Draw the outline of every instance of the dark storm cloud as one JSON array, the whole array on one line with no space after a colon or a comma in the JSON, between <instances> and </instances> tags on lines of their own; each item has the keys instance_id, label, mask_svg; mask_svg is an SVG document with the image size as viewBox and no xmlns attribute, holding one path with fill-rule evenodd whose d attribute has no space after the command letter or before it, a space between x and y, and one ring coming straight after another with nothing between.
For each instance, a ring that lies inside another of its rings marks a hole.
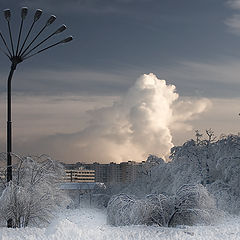
<instances>
[{"instance_id":1,"label":"dark storm cloud","mask_svg":"<svg viewBox=\"0 0 240 240\"><path fill-rule=\"evenodd\" d=\"M225 11L222 15L225 0L201 1L192 1L186 0L185 2L173 0L103 0L69 1L43 0L41 1L3 1L2 8L8 7L12 8L13 13L13 17L18 15L19 7L23 5L31 6L33 8L42 8L45 14L42 18L41 23L45 21L49 14L56 13L58 17L55 24L49 28L49 32L53 31L60 24L65 23L69 30L58 38L60 39L70 34L74 35L74 41L63 47L62 46L37 56L22 64L21 67L26 73L28 68L35 68L50 69L56 71L60 69L67 71L80 69L89 69L94 72L110 72L114 71L123 72L134 72L134 68L141 69L141 73L137 70L135 76L131 75L128 79L135 79L139 74L152 71L151 69L157 65L163 69L184 60L193 61L197 61L215 57L215 53L221 49L223 56L229 54L230 49L226 47L225 40L221 30L222 22L226 14ZM110 14L106 11L99 15L90 10L101 11L104 9L114 9L114 14ZM28 18L31 19L34 11L30 9ZM1 74L5 70L5 66L0 66ZM234 43L230 42L231 46L238 43ZM0 27L4 27L2 22Z\"/></svg>"},{"instance_id":2,"label":"dark storm cloud","mask_svg":"<svg viewBox=\"0 0 240 240\"><path fill-rule=\"evenodd\" d=\"M134 68L124 72L114 71L110 71L105 72L79 69L59 69L58 71L42 69L25 69L23 65L19 65L13 80L13 86L14 94L27 95L25 96L38 95L51 95L55 96L60 95L83 95L101 96L108 95L120 95L130 87L135 77L144 73L141 69ZM226 62L210 63L192 62L180 63L174 66L166 67L157 66L145 69L146 73L153 72L164 79L170 80L172 84L176 85L181 95L185 96L212 97L231 98L238 97L240 89L239 74L240 76L239 68L240 62L235 59ZM5 94L7 72L0 73L0 93Z\"/></svg>"},{"instance_id":3,"label":"dark storm cloud","mask_svg":"<svg viewBox=\"0 0 240 240\"><path fill-rule=\"evenodd\" d=\"M36 94L39 95L69 95L67 94L74 95L118 95L122 92L128 88L131 83L129 76L124 74L120 75L114 74L110 72L106 73L102 72L74 71L48 71L44 70L40 71L36 70L37 71L30 71L26 73L20 72L16 72L14 79L14 87L13 85L14 94L22 94L31 96ZM3 94L5 93L5 89L6 81L0 81L0 93ZM7 77L7 75L0 74L2 80Z\"/></svg>"},{"instance_id":4,"label":"dark storm cloud","mask_svg":"<svg viewBox=\"0 0 240 240\"><path fill-rule=\"evenodd\" d=\"M121 12L124 8L128 7L128 8L137 4L147 3L152 2L158 2L155 0L70 0L66 1L62 0L53 0L49 1L45 0L34 1L26 0L21 2L25 3L30 6L34 7L41 6L47 8L48 10L52 10L63 13L67 14L70 12L72 13L90 11L90 12L101 13L112 13Z\"/></svg>"}]
</instances>

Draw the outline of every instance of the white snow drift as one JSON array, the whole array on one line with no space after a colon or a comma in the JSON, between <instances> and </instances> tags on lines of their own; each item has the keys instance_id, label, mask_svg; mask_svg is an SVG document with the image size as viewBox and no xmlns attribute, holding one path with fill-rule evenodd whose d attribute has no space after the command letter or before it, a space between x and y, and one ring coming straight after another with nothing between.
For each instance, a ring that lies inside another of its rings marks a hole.
<instances>
[{"instance_id":1,"label":"white snow drift","mask_svg":"<svg viewBox=\"0 0 240 240\"><path fill-rule=\"evenodd\" d=\"M28 228L14 229L0 228L0 239L3 240L124 240L122 239L131 240L187 240L191 239L198 240L218 240L222 239L233 240L240 239L240 219L238 218L229 219L222 223L216 225L206 226L198 226L186 227L168 228L156 226L147 226L145 225L133 226L113 227L106 224L106 216L104 212L94 209L78 209L74 210L68 210L59 214L55 221L50 224L47 228Z\"/></svg>"}]
</instances>

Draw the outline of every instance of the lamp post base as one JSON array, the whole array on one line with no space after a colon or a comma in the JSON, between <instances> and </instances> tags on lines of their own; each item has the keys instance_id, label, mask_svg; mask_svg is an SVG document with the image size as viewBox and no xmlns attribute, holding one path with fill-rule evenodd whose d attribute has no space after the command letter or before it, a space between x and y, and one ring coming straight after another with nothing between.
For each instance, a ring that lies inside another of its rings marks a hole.
<instances>
[{"instance_id":1,"label":"lamp post base","mask_svg":"<svg viewBox=\"0 0 240 240\"><path fill-rule=\"evenodd\" d=\"M13 226L13 219L8 219L7 222L7 226L8 228L12 228Z\"/></svg>"}]
</instances>

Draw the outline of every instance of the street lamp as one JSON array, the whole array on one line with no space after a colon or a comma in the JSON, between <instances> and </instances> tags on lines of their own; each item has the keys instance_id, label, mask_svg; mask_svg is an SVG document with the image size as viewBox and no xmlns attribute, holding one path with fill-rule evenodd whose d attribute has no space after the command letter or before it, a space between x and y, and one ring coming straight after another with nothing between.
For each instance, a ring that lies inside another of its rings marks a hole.
<instances>
[{"instance_id":1,"label":"street lamp","mask_svg":"<svg viewBox=\"0 0 240 240\"><path fill-rule=\"evenodd\" d=\"M11 13L10 9L4 9L4 16L7 22L8 31L10 43L10 47L1 31L0 32L0 37L6 50L5 50L0 47L0 51L8 57L11 62L11 66L7 82L7 182L12 181L12 127L11 98L11 85L13 74L16 69L17 65L23 61L42 52L60 44L66 43L72 40L72 35L66 38L53 44L41 49L38 48L49 39L58 34L62 32L66 29L65 25L60 26L58 29L35 45L36 41L44 31L48 27L56 20L56 16L52 15L50 17L43 26L40 30L33 38L29 43L29 38L36 23L40 18L42 14L42 10L37 9L34 15L32 23L21 45L21 41L22 33L25 19L28 13L28 8L24 7L21 10L21 20L18 37L16 45L16 51L12 35L11 26ZM8 227L12 227L12 221L10 218L7 223Z\"/></svg>"}]
</instances>

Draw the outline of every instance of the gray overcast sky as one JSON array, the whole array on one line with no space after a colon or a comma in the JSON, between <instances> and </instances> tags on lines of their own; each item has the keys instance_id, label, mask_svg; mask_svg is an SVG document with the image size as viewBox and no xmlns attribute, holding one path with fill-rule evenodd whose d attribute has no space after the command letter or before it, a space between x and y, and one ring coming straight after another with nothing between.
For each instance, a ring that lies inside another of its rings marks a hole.
<instances>
[{"instance_id":1,"label":"gray overcast sky","mask_svg":"<svg viewBox=\"0 0 240 240\"><path fill-rule=\"evenodd\" d=\"M81 152L67 159L58 152L57 136L64 134L72 134L83 129L88 120L86 113L90 110L104 106L108 106L131 87L140 75L152 72L169 83L175 85L179 94L183 98L209 98L213 105L211 110L192 122L193 129L198 128L203 130L212 127L218 133L238 132L238 113L240 85L239 77L240 73L240 0L94 0L30 0L6 1L0 0L1 9L10 8L12 12L13 29L17 35L19 21L20 7L25 6L29 7L29 13L26 23L29 24L36 8L41 8L44 14L38 24L44 23L49 15L53 14L57 16L57 20L49 29L46 34L54 30L63 23L69 28L56 39L73 34L74 41L63 46L59 46L36 56L19 65L15 74L13 83L15 110L15 150L26 153L45 152L63 161L81 161ZM0 128L5 129L5 99L6 79L10 64L4 55L0 55L0 105L1 109ZM193 135L193 130L188 133L173 133L173 142L180 143ZM42 142L47 138L54 142L54 147L41 147ZM1 30L5 35L7 29L3 15L0 19ZM0 149L4 151L4 136L0 136L2 142ZM32 109L42 109L37 113L33 113ZM33 123L38 123L37 128ZM229 117L226 119L226 111Z\"/></svg>"}]
</instances>

